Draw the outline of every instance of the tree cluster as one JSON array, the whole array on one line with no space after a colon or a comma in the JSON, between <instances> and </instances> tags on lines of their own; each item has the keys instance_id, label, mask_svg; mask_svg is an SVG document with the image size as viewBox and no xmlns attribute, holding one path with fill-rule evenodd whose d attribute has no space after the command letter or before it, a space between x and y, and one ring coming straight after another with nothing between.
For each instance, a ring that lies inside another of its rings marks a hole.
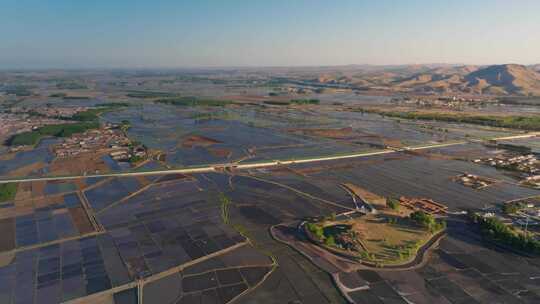
<instances>
[{"instance_id":1,"label":"tree cluster","mask_svg":"<svg viewBox=\"0 0 540 304\"><path fill-rule=\"evenodd\" d=\"M416 223L417 224L425 228L426 228L432 232L438 231L443 229L446 228L446 222L442 220L438 221L433 217L433 215L428 214L422 211L415 211L409 215L409 219Z\"/></svg>"},{"instance_id":2,"label":"tree cluster","mask_svg":"<svg viewBox=\"0 0 540 304\"><path fill-rule=\"evenodd\" d=\"M472 221L480 226L481 233L484 237L522 251L536 254L540 254L540 242L529 236L522 233L518 233L506 225L496 218L485 218L475 214L470 215Z\"/></svg>"}]
</instances>

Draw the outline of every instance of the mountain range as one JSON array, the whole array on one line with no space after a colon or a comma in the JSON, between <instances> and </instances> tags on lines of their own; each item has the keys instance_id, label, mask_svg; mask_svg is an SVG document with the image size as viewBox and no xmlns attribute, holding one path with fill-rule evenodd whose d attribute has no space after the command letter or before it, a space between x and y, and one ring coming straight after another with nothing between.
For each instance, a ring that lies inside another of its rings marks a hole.
<instances>
[{"instance_id":1,"label":"mountain range","mask_svg":"<svg viewBox=\"0 0 540 304\"><path fill-rule=\"evenodd\" d=\"M331 71L324 71L313 80L320 83L347 84L357 88L385 90L400 92L427 93L458 93L500 95L540 96L540 64L527 66L515 64L503 64L501 65L480 66L472 65L416 65L394 66L375 68L367 68L360 66L356 68L338 69Z\"/></svg>"}]
</instances>

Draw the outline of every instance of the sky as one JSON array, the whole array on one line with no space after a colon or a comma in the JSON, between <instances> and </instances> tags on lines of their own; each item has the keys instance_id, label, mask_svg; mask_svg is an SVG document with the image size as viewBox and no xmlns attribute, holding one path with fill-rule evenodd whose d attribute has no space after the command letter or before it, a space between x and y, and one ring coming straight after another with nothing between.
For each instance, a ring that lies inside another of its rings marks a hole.
<instances>
[{"instance_id":1,"label":"sky","mask_svg":"<svg viewBox=\"0 0 540 304\"><path fill-rule=\"evenodd\" d=\"M452 1L428 0L334 0L146 0L0 0L0 68L145 68L272 66L307 66L365 64L383 65L435 63L484 64L512 63L527 64L540 63L540 0L456 0Z\"/></svg>"}]
</instances>

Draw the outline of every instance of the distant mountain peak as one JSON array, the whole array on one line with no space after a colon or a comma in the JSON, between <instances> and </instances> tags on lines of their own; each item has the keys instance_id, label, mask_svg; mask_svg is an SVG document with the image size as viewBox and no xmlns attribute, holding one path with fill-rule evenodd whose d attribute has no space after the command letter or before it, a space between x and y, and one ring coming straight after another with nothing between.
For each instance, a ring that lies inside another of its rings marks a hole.
<instances>
[{"instance_id":1,"label":"distant mountain peak","mask_svg":"<svg viewBox=\"0 0 540 304\"><path fill-rule=\"evenodd\" d=\"M448 65L438 64L387 66L357 66L345 68L341 67L330 69L321 69L313 71L316 75L313 79L319 83L346 85L358 88L399 92L434 93L455 94L463 93L472 94L540 96L540 64L527 66L519 64L511 63L484 66L476 65Z\"/></svg>"},{"instance_id":2,"label":"distant mountain peak","mask_svg":"<svg viewBox=\"0 0 540 304\"><path fill-rule=\"evenodd\" d=\"M481 93L488 93L493 90L506 92L506 94L533 95L540 95L540 75L534 70L523 65L515 64L504 64L502 65L493 65L480 69L465 76L465 81L467 81L467 86L471 88L476 92Z\"/></svg>"}]
</instances>

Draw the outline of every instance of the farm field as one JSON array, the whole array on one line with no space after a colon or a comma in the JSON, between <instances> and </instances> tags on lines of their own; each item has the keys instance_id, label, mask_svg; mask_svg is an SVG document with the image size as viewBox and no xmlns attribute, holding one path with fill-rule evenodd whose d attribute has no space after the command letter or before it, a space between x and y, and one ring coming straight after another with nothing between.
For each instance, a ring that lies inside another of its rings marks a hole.
<instances>
[{"instance_id":1,"label":"farm field","mask_svg":"<svg viewBox=\"0 0 540 304\"><path fill-rule=\"evenodd\" d=\"M540 137L531 130L504 128L475 123L403 118L357 111L362 107L394 107L402 95L377 93L372 95L348 89L312 87L303 81L247 71L211 73L176 71L107 72L98 70L85 73L55 71L22 75L1 73L8 84L19 83L32 93L28 96L0 96L1 123L25 124L26 132L58 121L72 123L89 111L94 114L104 104L117 104L110 109L90 118L99 125L90 132L45 136L34 145L0 146L0 186L0 220L0 303L95 303L99 304L170 303L261 303L265 304L298 303L535 303L540 301L538 258L513 251L486 240L464 214L469 211L489 213L508 201L540 195L539 190L523 185L524 175L474 161L503 155L513 149L538 156ZM333 217L358 223L357 232L363 234L364 244L377 262L389 266L352 264L312 244L301 231L301 222ZM387 213L368 215L361 197L368 192L386 198L430 199L444 206L436 217L446 221L447 227L432 244L433 232L391 221ZM534 106L520 104L504 105L486 104L484 110L505 115L529 115L538 111ZM457 182L455 177L471 175L489 179L490 186L476 189ZM429 245L421 256L400 256L411 243ZM10 125L6 139L18 132ZM462 110L444 109L455 114ZM78 74L77 81L66 81ZM289 77L306 77L301 73Z\"/></svg>"}]
</instances>

